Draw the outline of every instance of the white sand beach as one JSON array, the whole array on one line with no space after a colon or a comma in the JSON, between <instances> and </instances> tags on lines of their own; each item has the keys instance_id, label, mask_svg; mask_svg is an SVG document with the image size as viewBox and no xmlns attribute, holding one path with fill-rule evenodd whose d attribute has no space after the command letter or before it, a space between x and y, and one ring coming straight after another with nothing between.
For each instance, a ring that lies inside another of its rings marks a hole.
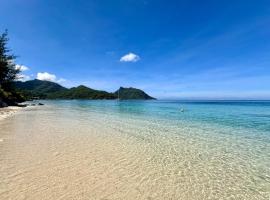
<instances>
[{"instance_id":1,"label":"white sand beach","mask_svg":"<svg viewBox=\"0 0 270 200\"><path fill-rule=\"evenodd\" d=\"M166 123L153 118L146 120L139 115L125 115L121 117L115 112L105 112L105 107L82 106L76 101L71 101L72 104L55 102L54 106L47 105L28 108L7 119L0 121L0 178L0 199L6 200L93 200L99 199L132 200L168 199L177 200L225 199L236 200L240 199L259 200L266 200L269 195L269 170L267 160L269 153L269 144L254 140L251 144L250 138L234 136L227 134L219 134L219 130L212 126L206 126L195 127L195 122L178 124ZM3 113L13 113L19 109L8 108ZM230 132L232 128L224 131Z\"/></svg>"},{"instance_id":2,"label":"white sand beach","mask_svg":"<svg viewBox=\"0 0 270 200\"><path fill-rule=\"evenodd\" d=\"M13 115L18 111L23 109L22 107L14 106L10 106L8 107L0 108L0 120L2 120L8 118L8 117Z\"/></svg>"}]
</instances>

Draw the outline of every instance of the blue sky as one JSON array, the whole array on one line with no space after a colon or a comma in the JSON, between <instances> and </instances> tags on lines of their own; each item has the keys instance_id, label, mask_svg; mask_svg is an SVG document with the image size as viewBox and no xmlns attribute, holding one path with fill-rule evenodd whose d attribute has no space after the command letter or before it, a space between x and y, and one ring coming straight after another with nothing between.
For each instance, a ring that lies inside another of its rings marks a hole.
<instances>
[{"instance_id":1,"label":"blue sky","mask_svg":"<svg viewBox=\"0 0 270 200\"><path fill-rule=\"evenodd\" d=\"M84 84L92 88L111 91L115 91L120 86L141 88L153 96L160 98L237 99L270 99L270 1L266 0L223 0L181 0L176 1L154 0L79 0L75 1L69 0L0 0L0 31L9 30L10 41L9 46L18 57L16 61L17 65L23 65L29 69L22 72L26 78L50 79L68 87Z\"/></svg>"}]
</instances>

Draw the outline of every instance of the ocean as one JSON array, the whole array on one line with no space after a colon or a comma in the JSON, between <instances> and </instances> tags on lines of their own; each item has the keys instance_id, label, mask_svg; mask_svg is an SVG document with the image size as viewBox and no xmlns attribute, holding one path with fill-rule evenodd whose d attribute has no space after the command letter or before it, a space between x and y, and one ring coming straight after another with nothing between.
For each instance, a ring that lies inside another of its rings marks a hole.
<instances>
[{"instance_id":1,"label":"ocean","mask_svg":"<svg viewBox=\"0 0 270 200\"><path fill-rule=\"evenodd\" d=\"M1 163L0 172L0 198L21 199L20 197L27 199L238 199L257 199L268 200L270 196L270 101L169 101L161 100L141 101L93 100L52 100L43 102L45 106L30 107L5 120L0 121L0 138L5 139L0 144L0 159Z\"/></svg>"}]
</instances>

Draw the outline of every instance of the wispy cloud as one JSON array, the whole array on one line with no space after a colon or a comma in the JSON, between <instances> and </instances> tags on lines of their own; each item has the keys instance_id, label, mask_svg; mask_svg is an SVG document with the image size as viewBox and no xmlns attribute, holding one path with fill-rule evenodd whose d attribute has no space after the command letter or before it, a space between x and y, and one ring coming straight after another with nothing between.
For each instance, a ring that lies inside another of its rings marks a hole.
<instances>
[{"instance_id":1,"label":"wispy cloud","mask_svg":"<svg viewBox=\"0 0 270 200\"><path fill-rule=\"evenodd\" d=\"M66 82L67 80L63 78L61 78L56 81L56 82L61 84L62 83Z\"/></svg>"},{"instance_id":2,"label":"wispy cloud","mask_svg":"<svg viewBox=\"0 0 270 200\"><path fill-rule=\"evenodd\" d=\"M67 80L63 78L56 78L58 77L54 74L53 74L46 72L39 72L39 74L38 72L36 78L39 80L41 80L54 82L61 83L59 84L66 82Z\"/></svg>"},{"instance_id":3,"label":"wispy cloud","mask_svg":"<svg viewBox=\"0 0 270 200\"><path fill-rule=\"evenodd\" d=\"M140 60L140 57L137 55L133 53L129 53L125 55L120 58L120 62L136 62Z\"/></svg>"},{"instance_id":4,"label":"wispy cloud","mask_svg":"<svg viewBox=\"0 0 270 200\"><path fill-rule=\"evenodd\" d=\"M22 71L26 71L29 70L29 67L28 67L24 65L22 65L16 64L15 67L16 70L20 70L22 73Z\"/></svg>"},{"instance_id":5,"label":"wispy cloud","mask_svg":"<svg viewBox=\"0 0 270 200\"><path fill-rule=\"evenodd\" d=\"M27 81L31 79L31 76L29 75L19 73L17 76L17 80L22 81ZM29 70L29 67L28 67L24 65L16 64L15 67L15 69L21 71L19 72L24 72ZM14 61L11 61L11 63L14 63Z\"/></svg>"},{"instance_id":6,"label":"wispy cloud","mask_svg":"<svg viewBox=\"0 0 270 200\"><path fill-rule=\"evenodd\" d=\"M31 76L23 74L19 74L18 76L17 74L17 80L20 81L27 81L31 79Z\"/></svg>"}]
</instances>

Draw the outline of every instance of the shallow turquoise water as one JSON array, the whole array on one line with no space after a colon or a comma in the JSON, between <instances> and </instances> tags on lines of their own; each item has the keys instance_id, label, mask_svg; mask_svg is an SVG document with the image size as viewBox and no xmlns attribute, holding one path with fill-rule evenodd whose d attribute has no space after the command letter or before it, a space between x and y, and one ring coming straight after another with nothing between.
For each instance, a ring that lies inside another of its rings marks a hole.
<instances>
[{"instance_id":1,"label":"shallow turquoise water","mask_svg":"<svg viewBox=\"0 0 270 200\"><path fill-rule=\"evenodd\" d=\"M151 170L142 172L141 177L147 177L155 183L159 179L164 179L163 183L156 186L155 190L167 188L168 195L175 195L180 198L200 199L269 199L270 191L270 101L108 101L73 100L69 101L43 101L46 105L42 113L49 124L54 123L61 128L61 124L65 124L66 128L70 126L75 128L77 134L84 132L91 134L91 129L96 130L96 134L103 134L107 137L126 138L132 145L134 149L129 152L135 157L129 159L140 169L140 163L145 162L137 156L141 153L148 158L146 165L151 166ZM156 175L150 179L153 168Z\"/></svg>"},{"instance_id":2,"label":"shallow turquoise water","mask_svg":"<svg viewBox=\"0 0 270 200\"><path fill-rule=\"evenodd\" d=\"M270 101L105 101L71 100L73 101L48 101L44 103L60 106L62 108L66 107L74 110L79 109L86 112L87 111L113 115L118 116L130 116L145 119L151 119L170 120L176 122L193 122L226 127L246 129L250 131L254 131L259 134L270 135ZM184 111L180 112L182 108Z\"/></svg>"}]
</instances>

